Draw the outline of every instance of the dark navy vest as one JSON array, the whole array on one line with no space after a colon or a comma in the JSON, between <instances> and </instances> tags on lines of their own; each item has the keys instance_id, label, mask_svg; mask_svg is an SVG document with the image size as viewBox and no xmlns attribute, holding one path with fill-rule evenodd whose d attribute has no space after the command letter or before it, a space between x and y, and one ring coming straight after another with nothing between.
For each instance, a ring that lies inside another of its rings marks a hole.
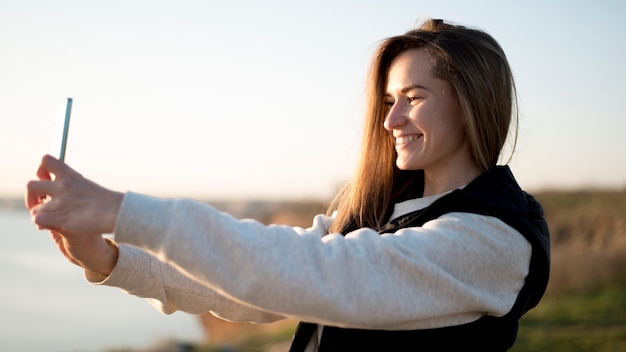
<instances>
[{"instance_id":1,"label":"dark navy vest","mask_svg":"<svg viewBox=\"0 0 626 352\"><path fill-rule=\"evenodd\" d=\"M521 190L507 166L499 166L479 176L464 188L456 190L440 198L426 208L406 215L380 229L379 233L390 233L402 228L420 226L449 212L466 212L496 217L517 230L529 241L532 247L532 253L529 271L524 284L511 310L502 317L485 316L473 322L462 325L432 329L412 330L383 330L347 329L325 325L318 350L326 352L337 351L505 351L512 347L517 335L518 321L524 313L536 306L544 293L548 282L550 262L549 247L549 231L543 216L543 210L539 203L530 195ZM316 325L304 322L299 324L290 352L303 351ZM420 299L417 292L415 299Z\"/></svg>"}]
</instances>

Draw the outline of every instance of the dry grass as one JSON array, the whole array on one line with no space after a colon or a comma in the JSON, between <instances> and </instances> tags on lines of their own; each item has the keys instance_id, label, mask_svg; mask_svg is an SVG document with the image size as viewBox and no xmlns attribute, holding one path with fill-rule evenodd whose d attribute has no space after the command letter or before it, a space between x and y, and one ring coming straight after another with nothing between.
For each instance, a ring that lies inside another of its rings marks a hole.
<instances>
[{"instance_id":1,"label":"dry grass","mask_svg":"<svg viewBox=\"0 0 626 352\"><path fill-rule=\"evenodd\" d=\"M551 277L548 289L548 293L586 289L597 285L615 281L626 281L626 231L626 190L621 191L607 191L545 192L535 195L543 206L551 233L552 247L551 251L552 259Z\"/></svg>"}]
</instances>

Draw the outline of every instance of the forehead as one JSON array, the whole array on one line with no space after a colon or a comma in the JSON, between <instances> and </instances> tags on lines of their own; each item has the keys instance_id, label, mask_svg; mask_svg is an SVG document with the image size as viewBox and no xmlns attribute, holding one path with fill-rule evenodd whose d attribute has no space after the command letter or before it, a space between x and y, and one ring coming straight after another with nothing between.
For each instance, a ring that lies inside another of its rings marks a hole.
<instances>
[{"instance_id":1,"label":"forehead","mask_svg":"<svg viewBox=\"0 0 626 352\"><path fill-rule=\"evenodd\" d=\"M423 85L436 79L433 74L434 61L431 55L425 49L421 48L408 50L401 53L392 60L387 76L387 89L397 88L397 86L404 86L408 84L412 84Z\"/></svg>"}]
</instances>

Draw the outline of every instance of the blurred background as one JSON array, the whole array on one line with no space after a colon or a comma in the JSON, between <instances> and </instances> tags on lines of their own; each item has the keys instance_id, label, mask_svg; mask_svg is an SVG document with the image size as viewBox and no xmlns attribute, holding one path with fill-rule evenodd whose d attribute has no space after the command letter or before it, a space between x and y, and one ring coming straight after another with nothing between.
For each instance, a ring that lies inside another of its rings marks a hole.
<instances>
[{"instance_id":1,"label":"blurred background","mask_svg":"<svg viewBox=\"0 0 626 352\"><path fill-rule=\"evenodd\" d=\"M624 302L619 272L624 271L624 190L626 186L626 137L626 98L626 1L589 1L325 1L87 1L0 1L0 199L0 227L5 245L0 254L1 304L0 350L25 351L101 351L105 349L142 348L159 341L208 341L211 335L198 317L184 315L162 316L140 300L112 289L88 286L79 270L64 262L44 232L34 229L20 201L26 182L33 177L41 156L52 151L58 111L68 96L74 99L66 161L89 179L119 191L130 190L164 197L189 197L210 202L241 216L253 216L269 222L305 223L353 172L360 143L365 76L371 56L379 40L412 29L424 18L434 17L485 30L496 38L506 52L517 81L520 114L519 141L510 164L521 185L544 201L556 245L553 256L558 265L551 295L583 292L584 303L600 296L600 301ZM618 315L610 329L611 351L626 350L626 308L597 304ZM534 325L538 331L554 331L541 324L555 315L547 307ZM611 287L596 292L597 282ZM296 214L283 211L286 203Z\"/></svg>"},{"instance_id":2,"label":"blurred background","mask_svg":"<svg viewBox=\"0 0 626 352\"><path fill-rule=\"evenodd\" d=\"M31 178L42 154L49 152L58 107L66 97L75 98L66 161L85 175L112 188L160 195L217 198L328 198L352 172L360 142L364 81L372 52L381 39L412 29L421 18L436 17L487 30L505 48L517 80L521 115L519 144L511 166L525 188L622 187L626 182L626 168L623 155L626 148L625 90L626 70L626 4L622 1L527 1L523 2L381 1L114 1L0 1L0 159L5 166L0 183L0 194L21 196L25 181Z\"/></svg>"}]
</instances>

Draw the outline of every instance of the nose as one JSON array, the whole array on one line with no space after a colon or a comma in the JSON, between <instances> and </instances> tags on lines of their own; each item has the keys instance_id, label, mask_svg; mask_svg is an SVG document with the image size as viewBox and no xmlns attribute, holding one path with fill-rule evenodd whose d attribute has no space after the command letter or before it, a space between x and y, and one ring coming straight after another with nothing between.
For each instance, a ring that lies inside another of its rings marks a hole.
<instances>
[{"instance_id":1,"label":"nose","mask_svg":"<svg viewBox=\"0 0 626 352\"><path fill-rule=\"evenodd\" d=\"M399 103L394 103L389 109L385 118L383 125L386 130L391 131L405 124L406 122L406 117L404 112Z\"/></svg>"}]
</instances>

